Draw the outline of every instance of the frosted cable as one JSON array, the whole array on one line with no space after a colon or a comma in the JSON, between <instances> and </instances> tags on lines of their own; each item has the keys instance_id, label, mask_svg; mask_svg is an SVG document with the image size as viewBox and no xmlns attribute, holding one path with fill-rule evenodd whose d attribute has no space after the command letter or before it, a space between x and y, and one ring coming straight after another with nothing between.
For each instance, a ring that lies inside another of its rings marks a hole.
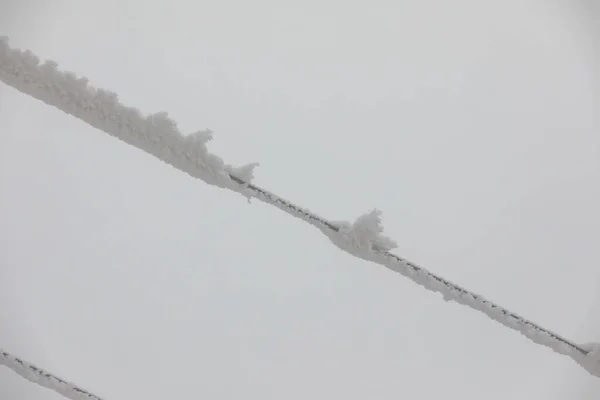
<instances>
[{"instance_id":1,"label":"frosted cable","mask_svg":"<svg viewBox=\"0 0 600 400\"><path fill-rule=\"evenodd\" d=\"M4 365L11 369L19 375L32 382L55 391L67 398L73 400L102 400L101 398L79 387L37 367L0 349L0 364Z\"/></svg>"},{"instance_id":2,"label":"frosted cable","mask_svg":"<svg viewBox=\"0 0 600 400\"><path fill-rule=\"evenodd\" d=\"M49 60L40 65L40 59L31 52L10 48L7 37L0 40L0 81L20 91L61 110L116 138L140 149L184 172L209 184L237 192L248 198L254 198L271 205L318 228L339 248L357 257L379 264L399 273L427 289L441 294L445 300L459 303L481 312L503 325L519 332L534 342L550 348L558 353L571 357L593 375L600 377L600 355L596 344L583 345L574 343L498 305L390 252L397 245L382 233L381 212L374 210L360 217L353 223L345 221L329 221L266 190L252 184L254 168L259 164L253 163L236 167L225 163L220 157L208 151L207 144L212 138L211 130L203 130L184 135L179 131L175 122L164 112L143 116L139 110L121 104L116 93L92 87L86 78L78 77L73 73L58 70L57 63Z\"/></svg>"}]
</instances>

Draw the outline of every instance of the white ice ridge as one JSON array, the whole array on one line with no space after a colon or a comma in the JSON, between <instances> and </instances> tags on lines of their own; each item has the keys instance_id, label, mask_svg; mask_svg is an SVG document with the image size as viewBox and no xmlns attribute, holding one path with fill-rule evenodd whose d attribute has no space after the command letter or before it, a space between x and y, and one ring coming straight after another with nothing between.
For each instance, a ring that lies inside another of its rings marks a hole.
<instances>
[{"instance_id":1,"label":"white ice ridge","mask_svg":"<svg viewBox=\"0 0 600 400\"><path fill-rule=\"evenodd\" d=\"M248 198L255 198L273 206L320 229L336 246L355 256L381 265L401 274L429 290L441 293L445 300L457 302L479 311L496 321L519 332L536 343L546 346L579 362L590 353L589 349L569 341L497 305L390 252L396 245L392 240L382 235L380 212L376 210L358 218L356 222L331 222L251 183L255 163L236 168L226 164L221 158L209 152L205 144L212 138L212 131L200 131L185 136L178 130L175 122L164 112L143 116L139 110L121 104L116 94L105 90L92 88L86 79L69 72L58 71L56 62L48 61L40 65L40 59L30 52L10 48L5 37L0 42L0 81L20 91L59 109L113 136L142 150L206 183L235 191ZM599 371L586 368L590 372L600 377Z\"/></svg>"},{"instance_id":2,"label":"white ice ridge","mask_svg":"<svg viewBox=\"0 0 600 400\"><path fill-rule=\"evenodd\" d=\"M77 400L102 400L101 398L75 385L60 378L37 367L0 349L0 364L4 365L11 369L19 375L32 382L53 390L61 394L68 399Z\"/></svg>"}]
</instances>

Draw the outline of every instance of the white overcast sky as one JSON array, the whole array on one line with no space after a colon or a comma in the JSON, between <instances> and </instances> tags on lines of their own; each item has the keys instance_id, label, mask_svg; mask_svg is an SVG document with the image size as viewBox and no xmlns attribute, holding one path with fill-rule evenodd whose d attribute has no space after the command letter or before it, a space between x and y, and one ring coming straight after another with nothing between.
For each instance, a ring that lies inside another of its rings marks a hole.
<instances>
[{"instance_id":1,"label":"white overcast sky","mask_svg":"<svg viewBox=\"0 0 600 400\"><path fill-rule=\"evenodd\" d=\"M256 176L259 184L330 219L352 219L375 206L383 210L386 232L399 242L398 253L576 342L600 341L600 272L597 249L600 232L600 68L597 2L557 0L464 1L206 0L0 0L0 34L10 36L11 46L25 48L120 94L122 101L147 113L167 110L185 132L211 127L217 137L210 147L230 163L262 162ZM109 400L144 399L437 399L598 399L600 383L576 364L465 307L447 302L397 274L342 253L315 229L265 205L204 184L107 135L0 84L0 346ZM6 368L0 370L0 399L59 400L61 396L29 383Z\"/></svg>"}]
</instances>

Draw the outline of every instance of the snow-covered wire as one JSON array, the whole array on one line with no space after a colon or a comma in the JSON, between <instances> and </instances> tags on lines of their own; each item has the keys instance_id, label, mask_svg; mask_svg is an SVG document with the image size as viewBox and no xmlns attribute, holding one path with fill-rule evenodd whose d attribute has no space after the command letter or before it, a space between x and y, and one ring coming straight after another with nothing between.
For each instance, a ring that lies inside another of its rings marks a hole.
<instances>
[{"instance_id":1,"label":"snow-covered wire","mask_svg":"<svg viewBox=\"0 0 600 400\"><path fill-rule=\"evenodd\" d=\"M4 350L0 349L0 364L5 365L24 378L32 382L55 391L61 394L68 399L77 400L101 400L103 399L77 386L39 368L34 365L12 355Z\"/></svg>"},{"instance_id":2,"label":"snow-covered wire","mask_svg":"<svg viewBox=\"0 0 600 400\"><path fill-rule=\"evenodd\" d=\"M86 78L77 77L74 73L59 71L55 62L50 61L40 64L40 59L31 52L10 48L7 38L0 38L0 81L18 90L65 112L114 137L149 153L178 169L209 184L237 192L248 198L255 198L277 208L318 228L338 247L355 256L381 265L401 274L429 290L440 293L445 300L458 302L482 313L505 326L517 331L538 344L546 346L559 353L572 358L594 375L600 377L600 356L589 346L576 344L498 305L390 252L397 244L382 234L381 213L375 210L360 217L353 223L329 221L270 192L251 183L256 163L235 167L227 164L219 157L209 152L206 144L213 138L210 129L185 135L178 130L175 122L164 112L143 116L139 110L121 104L116 94L105 90L93 88Z\"/></svg>"}]
</instances>

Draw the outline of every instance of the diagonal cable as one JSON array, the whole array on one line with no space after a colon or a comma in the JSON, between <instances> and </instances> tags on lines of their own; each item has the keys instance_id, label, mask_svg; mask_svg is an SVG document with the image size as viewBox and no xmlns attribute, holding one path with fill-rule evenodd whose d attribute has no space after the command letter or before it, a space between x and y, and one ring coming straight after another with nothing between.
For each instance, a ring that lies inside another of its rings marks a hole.
<instances>
[{"instance_id":1,"label":"diagonal cable","mask_svg":"<svg viewBox=\"0 0 600 400\"><path fill-rule=\"evenodd\" d=\"M101 400L103 399L71 383L60 378L53 374L49 373L34 365L12 355L4 350L0 349L0 364L6 366L24 378L39 385L53 390L67 398L73 400Z\"/></svg>"},{"instance_id":2,"label":"diagonal cable","mask_svg":"<svg viewBox=\"0 0 600 400\"><path fill-rule=\"evenodd\" d=\"M390 252L396 245L392 240L382 235L380 213L375 210L358 218L354 223L329 221L270 192L251 183L256 163L237 167L227 164L218 156L208 151L206 144L212 139L212 131L198 131L185 136L178 130L175 122L164 112L143 116L139 110L123 105L115 93L92 87L86 78L77 77L74 73L59 71L55 62L47 61L41 64L39 58L30 52L10 48L7 38L0 38L0 81L26 94L61 110L116 138L148 153L182 171L209 184L237 192L248 198L256 198L316 227L341 249L357 257L379 264L408 278L427 289L441 294L445 300L460 303L480 312L505 326L517 331L534 342L547 347L560 354L569 356L593 375L600 377L600 358L593 349L596 344L584 345L577 344L516 314L421 267Z\"/></svg>"}]
</instances>

